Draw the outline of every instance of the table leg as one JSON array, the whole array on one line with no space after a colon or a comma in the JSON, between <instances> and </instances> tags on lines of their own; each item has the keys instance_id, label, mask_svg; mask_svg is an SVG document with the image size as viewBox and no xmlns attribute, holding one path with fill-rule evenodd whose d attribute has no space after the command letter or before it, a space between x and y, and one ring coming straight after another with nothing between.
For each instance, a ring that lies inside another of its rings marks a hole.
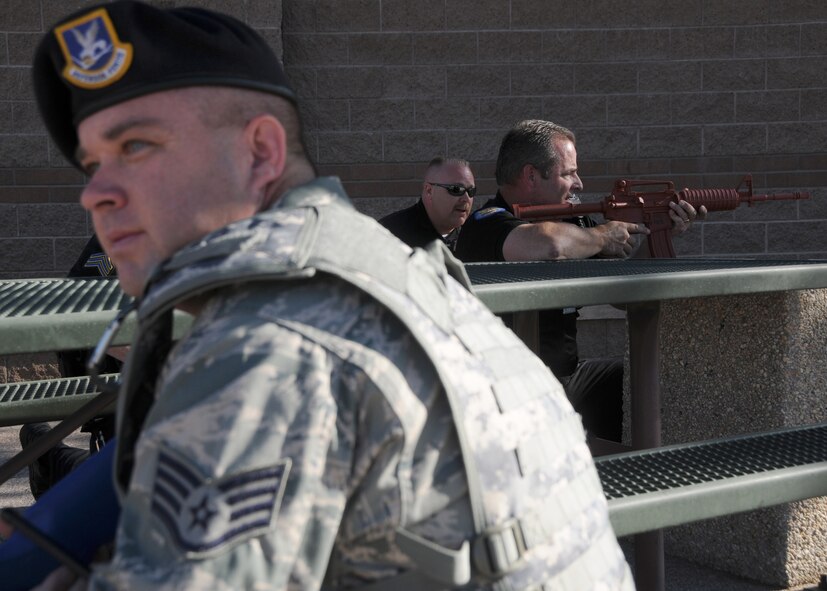
<instances>
[{"instance_id":1,"label":"table leg","mask_svg":"<svg viewBox=\"0 0 827 591\"><path fill-rule=\"evenodd\" d=\"M660 305L659 301L629 305L627 309L630 351L631 432L633 449L644 449L661 446L661 403L659 377L659 327ZM635 578L638 591L664 591L665 585L663 534L662 530L635 535Z\"/></svg>"},{"instance_id":2,"label":"table leg","mask_svg":"<svg viewBox=\"0 0 827 591\"><path fill-rule=\"evenodd\" d=\"M535 310L516 312L513 315L513 331L528 347L535 354L539 354L539 312Z\"/></svg>"}]
</instances>

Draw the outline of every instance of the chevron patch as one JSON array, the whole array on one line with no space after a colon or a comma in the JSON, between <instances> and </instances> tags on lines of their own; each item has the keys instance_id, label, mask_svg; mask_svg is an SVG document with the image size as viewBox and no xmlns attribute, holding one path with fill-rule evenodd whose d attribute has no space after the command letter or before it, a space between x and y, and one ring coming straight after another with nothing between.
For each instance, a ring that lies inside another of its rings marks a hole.
<instances>
[{"instance_id":1,"label":"chevron patch","mask_svg":"<svg viewBox=\"0 0 827 591\"><path fill-rule=\"evenodd\" d=\"M189 557L212 555L227 546L270 530L282 498L287 475L291 464L289 459L282 460L270 466L230 475L218 480L206 479L183 458L161 450L152 494L151 511L164 525L171 535L174 544Z\"/></svg>"},{"instance_id":2,"label":"chevron patch","mask_svg":"<svg viewBox=\"0 0 827 591\"><path fill-rule=\"evenodd\" d=\"M84 264L84 268L96 269L101 276L109 276L114 269L114 265L112 264L111 260L106 254L101 252L102 253L96 253L91 255Z\"/></svg>"}]
</instances>

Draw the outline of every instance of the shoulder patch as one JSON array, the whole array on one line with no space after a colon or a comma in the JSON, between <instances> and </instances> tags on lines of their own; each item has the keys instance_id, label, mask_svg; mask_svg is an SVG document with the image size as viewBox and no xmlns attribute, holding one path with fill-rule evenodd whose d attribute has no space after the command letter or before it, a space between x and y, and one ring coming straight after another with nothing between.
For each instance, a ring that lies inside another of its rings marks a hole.
<instances>
[{"instance_id":1,"label":"shoulder patch","mask_svg":"<svg viewBox=\"0 0 827 591\"><path fill-rule=\"evenodd\" d=\"M131 44L120 42L113 24L105 8L101 8L55 28L55 33L66 62L63 72L64 78L74 85L86 89L98 89L109 85L120 79L128 70L132 62L133 49Z\"/></svg>"},{"instance_id":2,"label":"shoulder patch","mask_svg":"<svg viewBox=\"0 0 827 591\"><path fill-rule=\"evenodd\" d=\"M162 448L159 454L154 484L152 488L151 511L163 524L169 533L174 544L186 555L194 558L215 554L226 547L269 530L272 526L280 505L291 463L290 459L284 459L269 466L231 475L215 480L207 479L185 459Z\"/></svg>"},{"instance_id":3,"label":"shoulder patch","mask_svg":"<svg viewBox=\"0 0 827 591\"><path fill-rule=\"evenodd\" d=\"M506 210L500 207L489 207L477 211L473 214L473 218L476 220L484 219L500 212L505 212Z\"/></svg>"}]
</instances>

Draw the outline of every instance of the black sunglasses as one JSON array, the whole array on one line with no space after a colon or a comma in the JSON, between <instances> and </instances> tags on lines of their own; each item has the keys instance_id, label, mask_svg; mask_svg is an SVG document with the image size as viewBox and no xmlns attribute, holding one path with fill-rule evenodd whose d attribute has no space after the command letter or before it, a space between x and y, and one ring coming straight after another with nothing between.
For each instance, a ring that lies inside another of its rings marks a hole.
<instances>
[{"instance_id":1,"label":"black sunglasses","mask_svg":"<svg viewBox=\"0 0 827 591\"><path fill-rule=\"evenodd\" d=\"M451 196L460 197L466 193L472 198L476 195L476 186L466 187L459 184L445 184L433 182L428 182L428 184L438 186L444 188Z\"/></svg>"}]
</instances>

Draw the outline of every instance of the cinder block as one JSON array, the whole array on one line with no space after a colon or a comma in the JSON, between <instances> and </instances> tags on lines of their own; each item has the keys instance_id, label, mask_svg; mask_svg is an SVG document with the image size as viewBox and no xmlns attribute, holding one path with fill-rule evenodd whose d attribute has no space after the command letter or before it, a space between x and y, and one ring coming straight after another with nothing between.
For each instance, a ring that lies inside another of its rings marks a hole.
<instances>
[{"instance_id":1,"label":"cinder block","mask_svg":"<svg viewBox=\"0 0 827 591\"><path fill-rule=\"evenodd\" d=\"M65 236L85 236L87 232L87 216L83 208L78 204L51 204L22 205L18 206L19 225L19 232L21 237L37 237L48 236L52 237Z\"/></svg>"},{"instance_id":2,"label":"cinder block","mask_svg":"<svg viewBox=\"0 0 827 591\"><path fill-rule=\"evenodd\" d=\"M480 64L493 63L540 63L543 59L543 33L532 31L478 31L478 60Z\"/></svg>"},{"instance_id":3,"label":"cinder block","mask_svg":"<svg viewBox=\"0 0 827 591\"><path fill-rule=\"evenodd\" d=\"M576 25L577 21L576 15L577 11L577 6L566 0L547 0L540 2L533 0L511 0L511 29L531 29L564 28Z\"/></svg>"},{"instance_id":4,"label":"cinder block","mask_svg":"<svg viewBox=\"0 0 827 591\"><path fill-rule=\"evenodd\" d=\"M562 95L560 96L551 96L543 98L543 118L563 125L577 132L582 127L605 126L607 122L607 97L591 95Z\"/></svg>"},{"instance_id":5,"label":"cinder block","mask_svg":"<svg viewBox=\"0 0 827 591\"><path fill-rule=\"evenodd\" d=\"M821 56L817 57L803 57L792 59L766 59L766 89L787 89L808 88L818 85L813 83L818 79L827 67L827 57ZM757 63L763 66L763 62L759 61Z\"/></svg>"},{"instance_id":6,"label":"cinder block","mask_svg":"<svg viewBox=\"0 0 827 591\"><path fill-rule=\"evenodd\" d=\"M509 3L496 0L447 0L445 11L446 21L448 29L467 30L477 30L501 28L504 24L508 22L510 9Z\"/></svg>"},{"instance_id":7,"label":"cinder block","mask_svg":"<svg viewBox=\"0 0 827 591\"><path fill-rule=\"evenodd\" d=\"M54 272L54 255L53 240L48 238L8 238L0 240L0 251L3 255L0 259L0 272Z\"/></svg>"},{"instance_id":8,"label":"cinder block","mask_svg":"<svg viewBox=\"0 0 827 591\"><path fill-rule=\"evenodd\" d=\"M447 133L447 153L472 161L491 161L495 160L505 129L493 129L489 130L471 131L464 133Z\"/></svg>"},{"instance_id":9,"label":"cinder block","mask_svg":"<svg viewBox=\"0 0 827 591\"><path fill-rule=\"evenodd\" d=\"M589 62L600 62L612 60L611 52L608 48L604 30L553 29L542 32L542 56L544 62L563 64Z\"/></svg>"},{"instance_id":10,"label":"cinder block","mask_svg":"<svg viewBox=\"0 0 827 591\"><path fill-rule=\"evenodd\" d=\"M732 254L759 254L767 252L766 241L766 224L760 223L738 223L707 221L703 226L703 233L704 255L711 255L727 253Z\"/></svg>"},{"instance_id":11,"label":"cinder block","mask_svg":"<svg viewBox=\"0 0 827 591\"><path fill-rule=\"evenodd\" d=\"M762 90L767 87L767 75L765 75L765 63L761 60L719 60L702 62L703 74L703 91L735 91Z\"/></svg>"},{"instance_id":12,"label":"cinder block","mask_svg":"<svg viewBox=\"0 0 827 591\"><path fill-rule=\"evenodd\" d=\"M18 206L13 204L8 204L0 203L0 237L6 238L19 236L18 218L17 214L18 210Z\"/></svg>"},{"instance_id":13,"label":"cinder block","mask_svg":"<svg viewBox=\"0 0 827 591\"><path fill-rule=\"evenodd\" d=\"M715 125L705 126L703 132L703 154L708 155L760 154L768 152L766 124L742 124L740 125ZM769 151L776 151L770 146Z\"/></svg>"},{"instance_id":14,"label":"cinder block","mask_svg":"<svg viewBox=\"0 0 827 591\"><path fill-rule=\"evenodd\" d=\"M819 153L827 150L827 122L820 122L794 123L771 123L767 125L768 131L768 151L778 153L805 153L812 152Z\"/></svg>"},{"instance_id":15,"label":"cinder block","mask_svg":"<svg viewBox=\"0 0 827 591\"><path fill-rule=\"evenodd\" d=\"M453 65L477 63L477 34L473 32L464 32L451 31L447 32L422 33L413 35L413 57L415 65L436 64L449 64Z\"/></svg>"},{"instance_id":16,"label":"cinder block","mask_svg":"<svg viewBox=\"0 0 827 591\"><path fill-rule=\"evenodd\" d=\"M694 124L731 123L735 121L735 93L724 92L716 93L676 93L671 96L671 123L676 124Z\"/></svg>"},{"instance_id":17,"label":"cinder block","mask_svg":"<svg viewBox=\"0 0 827 591\"><path fill-rule=\"evenodd\" d=\"M637 149L637 134L635 128L613 128L603 129L587 128L580 131L576 130L578 141L578 153L582 153L592 159L601 158L634 158L638 156Z\"/></svg>"},{"instance_id":18,"label":"cinder block","mask_svg":"<svg viewBox=\"0 0 827 591\"><path fill-rule=\"evenodd\" d=\"M578 25L583 26L605 27L622 26L687 26L700 25L703 12L700 0L683 1L679 0L641 0L629 3L610 0L583 0L577 4Z\"/></svg>"},{"instance_id":19,"label":"cinder block","mask_svg":"<svg viewBox=\"0 0 827 591\"><path fill-rule=\"evenodd\" d=\"M608 100L608 124L613 126L618 125L667 125L671 123L670 98L669 94L639 94L635 95L609 95Z\"/></svg>"},{"instance_id":20,"label":"cinder block","mask_svg":"<svg viewBox=\"0 0 827 591\"><path fill-rule=\"evenodd\" d=\"M363 33L349 35L348 52L349 63L355 65L413 65L413 36L409 33ZM342 60L343 56L339 55L337 59Z\"/></svg>"},{"instance_id":21,"label":"cinder block","mask_svg":"<svg viewBox=\"0 0 827 591\"><path fill-rule=\"evenodd\" d=\"M284 59L293 66L301 66L316 65L323 66L338 63L343 63L348 53L348 36L340 34L319 34L302 33L298 34L287 34L282 36Z\"/></svg>"},{"instance_id":22,"label":"cinder block","mask_svg":"<svg viewBox=\"0 0 827 591\"><path fill-rule=\"evenodd\" d=\"M799 26L787 25L779 25L766 27L736 27L735 32L735 58L786 57L799 56L800 50L801 30Z\"/></svg>"},{"instance_id":23,"label":"cinder block","mask_svg":"<svg viewBox=\"0 0 827 591\"><path fill-rule=\"evenodd\" d=\"M480 125L484 128L493 128L508 129L519 121L526 119L538 119L542 117L542 102L539 97L523 98L512 97L514 98L483 98L480 102Z\"/></svg>"},{"instance_id":24,"label":"cinder block","mask_svg":"<svg viewBox=\"0 0 827 591\"><path fill-rule=\"evenodd\" d=\"M317 144L318 154L318 162L322 164L382 162L382 139L380 133L318 133L313 141Z\"/></svg>"},{"instance_id":25,"label":"cinder block","mask_svg":"<svg viewBox=\"0 0 827 591\"><path fill-rule=\"evenodd\" d=\"M648 63L640 69L638 79L638 92L694 92L702 90L702 63L697 61L689 61L687 62L676 62Z\"/></svg>"},{"instance_id":26,"label":"cinder block","mask_svg":"<svg viewBox=\"0 0 827 591\"><path fill-rule=\"evenodd\" d=\"M520 65L511 66L510 73L511 81L510 94L508 90L500 94L507 95L524 96L528 95L545 96L559 94L570 94L574 92L575 70L575 65L551 63L553 64L533 65L528 66Z\"/></svg>"},{"instance_id":27,"label":"cinder block","mask_svg":"<svg viewBox=\"0 0 827 591\"><path fill-rule=\"evenodd\" d=\"M726 2L703 3L703 25L735 25L741 27L764 24L768 22L766 4L756 4L755 0L730 0Z\"/></svg>"},{"instance_id":28,"label":"cinder block","mask_svg":"<svg viewBox=\"0 0 827 591\"><path fill-rule=\"evenodd\" d=\"M637 78L639 69L637 64L615 63L598 63L594 64L587 63L575 65L575 92L580 93L599 93L603 94L622 93L633 93L638 91Z\"/></svg>"},{"instance_id":29,"label":"cinder block","mask_svg":"<svg viewBox=\"0 0 827 591\"><path fill-rule=\"evenodd\" d=\"M381 29L380 18L380 0L316 0L316 27L318 31L377 31Z\"/></svg>"},{"instance_id":30,"label":"cinder block","mask_svg":"<svg viewBox=\"0 0 827 591\"><path fill-rule=\"evenodd\" d=\"M415 127L419 129L474 129L479 127L480 115L480 99L459 97L457 98L426 100L416 100L415 105Z\"/></svg>"},{"instance_id":31,"label":"cinder block","mask_svg":"<svg viewBox=\"0 0 827 591\"><path fill-rule=\"evenodd\" d=\"M27 67L31 66L32 58L36 46L43 34L39 33L8 33L7 38L8 39L7 60L0 61L0 63L7 63L13 66L22 66Z\"/></svg>"},{"instance_id":32,"label":"cinder block","mask_svg":"<svg viewBox=\"0 0 827 591\"><path fill-rule=\"evenodd\" d=\"M700 153L702 144L701 130L700 126L674 126L644 127L639 130L639 156L644 157L681 157Z\"/></svg>"},{"instance_id":33,"label":"cinder block","mask_svg":"<svg viewBox=\"0 0 827 591\"><path fill-rule=\"evenodd\" d=\"M798 121L800 117L799 104L799 91L761 91L755 92L736 93L736 122L787 121Z\"/></svg>"},{"instance_id":34,"label":"cinder block","mask_svg":"<svg viewBox=\"0 0 827 591\"><path fill-rule=\"evenodd\" d=\"M28 2L24 0L7 0L0 11L0 31L41 31L41 10L39 2Z\"/></svg>"},{"instance_id":35,"label":"cinder block","mask_svg":"<svg viewBox=\"0 0 827 591\"><path fill-rule=\"evenodd\" d=\"M442 131L415 131L413 132L387 132L383 134L384 160L391 162L427 162L435 155L444 154L446 149L446 134Z\"/></svg>"},{"instance_id":36,"label":"cinder block","mask_svg":"<svg viewBox=\"0 0 827 591\"><path fill-rule=\"evenodd\" d=\"M48 153L47 138L43 136L21 135L5 135L0 137L0 160L5 166L17 168L48 166Z\"/></svg>"},{"instance_id":37,"label":"cinder block","mask_svg":"<svg viewBox=\"0 0 827 591\"><path fill-rule=\"evenodd\" d=\"M350 128L355 131L375 131L410 130L414 125L414 101L402 99L382 99L378 100L356 100L350 101Z\"/></svg>"},{"instance_id":38,"label":"cinder block","mask_svg":"<svg viewBox=\"0 0 827 591\"><path fill-rule=\"evenodd\" d=\"M377 98L383 96L383 77L385 72L382 68L374 67L338 67L336 68L321 68L317 70L317 92L319 98Z\"/></svg>"},{"instance_id":39,"label":"cinder block","mask_svg":"<svg viewBox=\"0 0 827 591\"><path fill-rule=\"evenodd\" d=\"M457 66L451 65L446 67L447 83L447 97L468 96L506 96L510 94L510 67L503 65L479 65Z\"/></svg>"},{"instance_id":40,"label":"cinder block","mask_svg":"<svg viewBox=\"0 0 827 591\"><path fill-rule=\"evenodd\" d=\"M351 129L350 120L350 102L343 99L329 99L315 100L310 99L302 101L301 106L302 121L305 132L316 131L347 131Z\"/></svg>"},{"instance_id":41,"label":"cinder block","mask_svg":"<svg viewBox=\"0 0 827 591\"><path fill-rule=\"evenodd\" d=\"M387 98L435 98L444 99L446 95L446 68L441 66L389 66L382 69L382 97Z\"/></svg>"},{"instance_id":42,"label":"cinder block","mask_svg":"<svg viewBox=\"0 0 827 591\"><path fill-rule=\"evenodd\" d=\"M422 31L445 30L445 0L421 0L414 2L407 0L382 0L381 21L381 31Z\"/></svg>"},{"instance_id":43,"label":"cinder block","mask_svg":"<svg viewBox=\"0 0 827 591\"><path fill-rule=\"evenodd\" d=\"M827 221L823 220L810 221L806 220L795 222L777 222L767 224L767 238L768 252L819 252L827 250Z\"/></svg>"},{"instance_id":44,"label":"cinder block","mask_svg":"<svg viewBox=\"0 0 827 591\"><path fill-rule=\"evenodd\" d=\"M722 59L733 58L735 31L733 27L708 27L696 28L683 28L678 31L673 31L669 56L673 60L710 59Z\"/></svg>"}]
</instances>

